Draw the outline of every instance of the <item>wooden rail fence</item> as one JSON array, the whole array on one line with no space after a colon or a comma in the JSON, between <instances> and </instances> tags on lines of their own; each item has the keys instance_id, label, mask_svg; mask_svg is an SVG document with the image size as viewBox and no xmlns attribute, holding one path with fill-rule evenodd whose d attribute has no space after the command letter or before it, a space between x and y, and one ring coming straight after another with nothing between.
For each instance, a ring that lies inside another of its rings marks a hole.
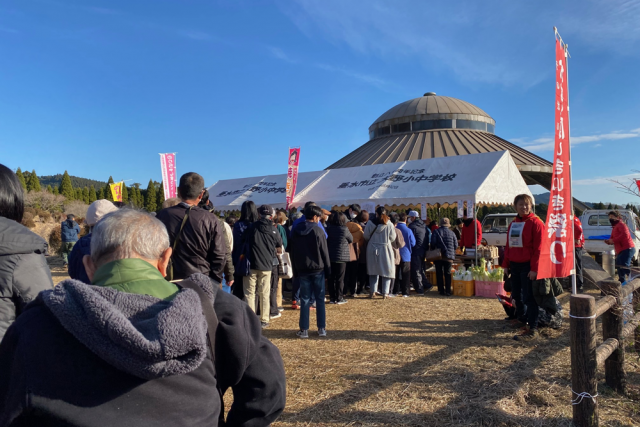
<instances>
[{"instance_id":1,"label":"wooden rail fence","mask_svg":"<svg viewBox=\"0 0 640 427\"><path fill-rule=\"evenodd\" d=\"M603 280L598 282L598 286L606 296L596 300L593 296L581 294L570 296L570 327L572 384L573 421L576 427L593 427L598 426L597 386L596 375L598 368L604 365L606 385L624 394L626 385L626 377L624 369L624 340L635 331L635 350L640 353L640 282L640 277L623 286L616 280ZM633 305L635 316L624 324L623 302L633 293ZM603 342L596 347L596 319L602 315Z\"/></svg>"}]
</instances>

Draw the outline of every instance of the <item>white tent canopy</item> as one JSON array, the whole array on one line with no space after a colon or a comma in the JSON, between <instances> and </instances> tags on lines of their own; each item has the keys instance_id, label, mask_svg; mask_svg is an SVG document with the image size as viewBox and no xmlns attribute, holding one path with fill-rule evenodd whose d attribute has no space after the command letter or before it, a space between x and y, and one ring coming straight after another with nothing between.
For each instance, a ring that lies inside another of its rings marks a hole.
<instances>
[{"instance_id":1,"label":"white tent canopy","mask_svg":"<svg viewBox=\"0 0 640 427\"><path fill-rule=\"evenodd\" d=\"M418 160L348 168L333 169L307 186L298 185L299 191L292 205L299 206L310 200L320 205L346 205L354 203L384 205L404 205L424 203L432 205L437 204L455 203L461 200L472 201L476 204L511 204L518 193L532 195L508 151L495 152Z\"/></svg>"},{"instance_id":2,"label":"white tent canopy","mask_svg":"<svg viewBox=\"0 0 640 427\"><path fill-rule=\"evenodd\" d=\"M286 186L287 174L282 174L278 175L273 175L254 177L224 180L220 180L208 188L210 199L215 209L220 211L239 210L244 201L251 200L258 206L265 204L270 205L275 208L284 208L286 203ZM300 190L308 186L327 173L327 171L318 171L314 172L303 172L298 175L297 189Z\"/></svg>"}]
</instances>

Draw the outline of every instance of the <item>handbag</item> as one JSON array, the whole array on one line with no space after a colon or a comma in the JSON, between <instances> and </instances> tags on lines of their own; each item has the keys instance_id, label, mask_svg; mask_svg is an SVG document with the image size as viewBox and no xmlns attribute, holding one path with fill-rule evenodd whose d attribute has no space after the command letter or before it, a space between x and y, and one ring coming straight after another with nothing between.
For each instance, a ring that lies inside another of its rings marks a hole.
<instances>
[{"instance_id":1,"label":"handbag","mask_svg":"<svg viewBox=\"0 0 640 427\"><path fill-rule=\"evenodd\" d=\"M174 243L172 247L172 254L169 260L167 267L167 274L165 277L166 280L171 281L174 279L174 265L173 258L176 253L176 249L181 238L182 231L187 221L190 212L193 206L190 206L185 215L183 219L179 230L176 236Z\"/></svg>"},{"instance_id":2,"label":"handbag","mask_svg":"<svg viewBox=\"0 0 640 427\"><path fill-rule=\"evenodd\" d=\"M350 262L357 261L360 257L360 249L357 243L353 242L348 244L349 250Z\"/></svg>"},{"instance_id":3,"label":"handbag","mask_svg":"<svg viewBox=\"0 0 640 427\"><path fill-rule=\"evenodd\" d=\"M436 249L426 251L425 256L426 260L431 262L436 261L444 259L443 258L442 252L440 248L436 248ZM444 241L443 243L442 238L439 233L436 234L440 237L440 239L444 247Z\"/></svg>"},{"instance_id":4,"label":"handbag","mask_svg":"<svg viewBox=\"0 0 640 427\"><path fill-rule=\"evenodd\" d=\"M278 274L279 278L288 279L293 278L293 272L289 253L285 252L278 256L279 261L278 270Z\"/></svg>"}]
</instances>

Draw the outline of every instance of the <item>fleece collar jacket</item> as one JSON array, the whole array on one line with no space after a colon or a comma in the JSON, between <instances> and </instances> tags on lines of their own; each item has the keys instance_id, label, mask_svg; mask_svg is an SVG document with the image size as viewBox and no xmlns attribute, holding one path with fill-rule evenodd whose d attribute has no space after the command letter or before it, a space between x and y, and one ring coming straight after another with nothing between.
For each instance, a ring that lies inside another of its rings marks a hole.
<instances>
[{"instance_id":1,"label":"fleece collar jacket","mask_svg":"<svg viewBox=\"0 0 640 427\"><path fill-rule=\"evenodd\" d=\"M178 292L178 287L174 284L165 280L159 271L149 263L141 259L130 258L110 262L98 268L94 276L93 285L104 287L108 287L127 293L152 296L164 300L173 298Z\"/></svg>"}]
</instances>

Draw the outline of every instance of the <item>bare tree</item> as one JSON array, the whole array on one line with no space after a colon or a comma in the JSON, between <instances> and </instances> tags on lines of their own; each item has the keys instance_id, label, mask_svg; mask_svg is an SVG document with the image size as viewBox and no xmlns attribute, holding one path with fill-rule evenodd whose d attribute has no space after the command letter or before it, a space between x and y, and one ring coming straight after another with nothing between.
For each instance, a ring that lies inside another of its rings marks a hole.
<instances>
[{"instance_id":1,"label":"bare tree","mask_svg":"<svg viewBox=\"0 0 640 427\"><path fill-rule=\"evenodd\" d=\"M640 189L639 189L635 179L630 178L628 183L613 179L607 179L612 183L616 184L616 188L625 193L633 195L640 198ZM631 171L637 173L640 175L640 170L633 170Z\"/></svg>"}]
</instances>

